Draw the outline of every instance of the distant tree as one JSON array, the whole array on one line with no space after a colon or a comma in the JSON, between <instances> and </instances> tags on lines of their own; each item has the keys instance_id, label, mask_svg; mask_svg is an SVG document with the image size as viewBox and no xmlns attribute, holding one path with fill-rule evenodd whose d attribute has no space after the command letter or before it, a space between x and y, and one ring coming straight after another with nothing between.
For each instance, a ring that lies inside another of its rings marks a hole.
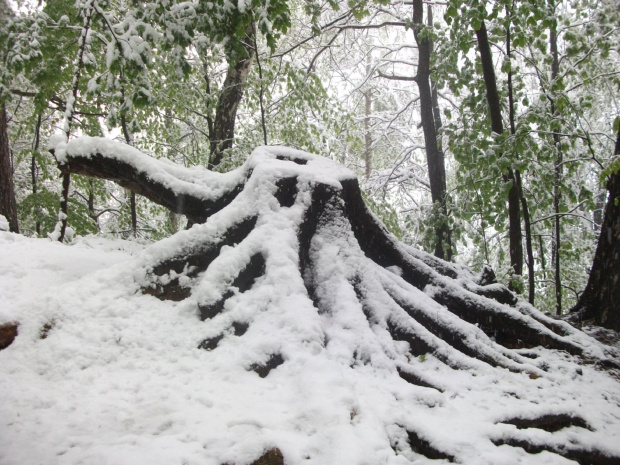
<instances>
[{"instance_id":1,"label":"distant tree","mask_svg":"<svg viewBox=\"0 0 620 465\"><path fill-rule=\"evenodd\" d=\"M491 122L492 131L500 137L503 133L503 124L501 107L491 50L484 19L480 19L479 27L475 29L481 61ZM504 182L510 184L508 193L509 243L511 271L518 276L523 274L523 253L522 236L520 220L521 216L519 192L519 188L513 168L509 167L503 175ZM514 287L511 280L511 289Z\"/></svg>"},{"instance_id":2,"label":"distant tree","mask_svg":"<svg viewBox=\"0 0 620 465\"><path fill-rule=\"evenodd\" d=\"M6 89L0 86L0 213L6 217L9 223L10 231L18 233L19 231L16 201L13 176L13 166L10 148L8 132L8 119L5 101L7 94ZM5 43L6 37L5 32L11 11L5 0L0 0L0 42Z\"/></svg>"},{"instance_id":3,"label":"distant tree","mask_svg":"<svg viewBox=\"0 0 620 465\"><path fill-rule=\"evenodd\" d=\"M419 89L421 122L424 135L428 168L429 182L431 190L431 196L434 206L437 210L436 240L434 254L439 258L450 261L452 257L451 235L447 220L448 213L446 203L446 173L444 155L438 135L439 127L436 121L440 116L434 103L431 82L431 56L433 47L430 30L424 25L423 14L424 5L422 0L413 0L413 24L414 35L418 48L418 63L416 75L414 79ZM431 8L429 4L427 15L431 16Z\"/></svg>"},{"instance_id":4,"label":"distant tree","mask_svg":"<svg viewBox=\"0 0 620 465\"><path fill-rule=\"evenodd\" d=\"M6 217L9 223L10 231L17 233L19 232L16 201L13 177L13 168L11 160L11 155L8 137L8 125L6 107L4 102L1 102L0 107L0 213Z\"/></svg>"}]
</instances>

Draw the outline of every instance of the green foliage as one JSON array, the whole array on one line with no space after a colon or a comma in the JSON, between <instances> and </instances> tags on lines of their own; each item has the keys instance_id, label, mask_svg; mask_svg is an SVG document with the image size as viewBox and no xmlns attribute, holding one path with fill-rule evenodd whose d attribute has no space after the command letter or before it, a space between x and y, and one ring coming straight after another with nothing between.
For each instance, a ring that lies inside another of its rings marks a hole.
<instances>
[{"instance_id":1,"label":"green foliage","mask_svg":"<svg viewBox=\"0 0 620 465\"><path fill-rule=\"evenodd\" d=\"M57 221L59 205L58 199L58 195L54 192L43 189L35 194L31 194L25 197L19 204L18 212L21 230L34 232L38 222L40 224L41 236L45 237L54 230L55 225Z\"/></svg>"},{"instance_id":2,"label":"green foliage","mask_svg":"<svg viewBox=\"0 0 620 465\"><path fill-rule=\"evenodd\" d=\"M59 207L58 194L45 189L43 189L38 192L27 196L19 203L19 219L23 230L35 232L37 222L40 226L40 236L45 237L54 230L57 220ZM69 212L68 222L78 235L96 234L98 231L96 224L89 215L88 207L74 198L70 198L69 203L70 207Z\"/></svg>"},{"instance_id":3,"label":"green foliage","mask_svg":"<svg viewBox=\"0 0 620 465\"><path fill-rule=\"evenodd\" d=\"M362 191L362 196L366 204L375 215L377 216L390 232L400 240L403 238L403 232L400 225L398 213L391 204L384 199L369 196Z\"/></svg>"}]
</instances>

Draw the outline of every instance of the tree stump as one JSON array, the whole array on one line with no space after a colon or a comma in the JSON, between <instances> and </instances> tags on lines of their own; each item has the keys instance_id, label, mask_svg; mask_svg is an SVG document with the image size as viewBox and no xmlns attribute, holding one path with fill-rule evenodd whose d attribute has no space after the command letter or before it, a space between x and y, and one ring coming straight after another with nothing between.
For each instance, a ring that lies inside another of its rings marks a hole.
<instances>
[{"instance_id":1,"label":"tree stump","mask_svg":"<svg viewBox=\"0 0 620 465\"><path fill-rule=\"evenodd\" d=\"M257 362L246 368L264 378L285 367L297 355L292 348L315 344L318 351L333 351L347 370L382 364L399 382L442 396L450 387L438 379L423 365L430 360L437 370L492 377L491 373L513 373L525 384L555 376L561 371L543 356L547 353L562 354L579 374L581 364L591 365L618 355L616 350L599 345L569 324L547 317L495 281L489 269L479 275L464 266L449 263L397 241L364 204L356 177L348 170L321 157L281 147L259 147L242 167L223 175L198 168L188 169L154 159L130 147L102 139L84 137L67 144L57 141L54 149L61 171L107 178L187 217L196 225L175 235L143 257L144 273L143 292L164 300L196 302L196 316L203 321L230 321L229 329L198 344L200 349L216 352L232 338L244 338L261 313L288 313L287 295L302 295L294 302L327 324L303 340L281 343L278 349L257 354ZM551 438L568 428L593 429L584 412L549 412L541 407L540 412L495 419L497 433L489 433L490 448L521 448L530 455L545 451L582 463L603 464L619 463L620 453L578 440L565 447ZM426 430L405 417L388 426L393 453L461 463L475 463L439 431ZM527 435L532 429L543 429L548 436ZM549 393L539 393L541 406ZM294 326L294 320L287 319L281 324ZM351 411L352 422L359 413Z\"/></svg>"}]
</instances>

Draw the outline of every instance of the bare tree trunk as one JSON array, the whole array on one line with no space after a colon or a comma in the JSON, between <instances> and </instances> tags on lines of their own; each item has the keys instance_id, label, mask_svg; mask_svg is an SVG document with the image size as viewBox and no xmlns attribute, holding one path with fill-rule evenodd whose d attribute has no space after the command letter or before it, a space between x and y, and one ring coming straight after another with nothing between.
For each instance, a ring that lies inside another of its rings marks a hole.
<instances>
[{"instance_id":1,"label":"bare tree trunk","mask_svg":"<svg viewBox=\"0 0 620 465\"><path fill-rule=\"evenodd\" d=\"M136 199L136 195L134 191L130 191L130 206L131 222L132 234L134 238L137 237L137 220ZM125 115L121 113L121 124L126 143L129 145L133 145L133 139L131 134L128 129Z\"/></svg>"},{"instance_id":2,"label":"bare tree trunk","mask_svg":"<svg viewBox=\"0 0 620 465\"><path fill-rule=\"evenodd\" d=\"M528 273L528 300L533 306L535 299L535 287L534 264L534 259L532 243L531 224L528 203L524 194L522 180L520 171L517 169L514 173L523 215ZM512 77L512 67L508 73L509 118L511 134L515 137L516 131ZM506 46L508 59L511 60L511 23L509 22L506 29ZM506 7L507 17L511 14L510 10Z\"/></svg>"},{"instance_id":3,"label":"bare tree trunk","mask_svg":"<svg viewBox=\"0 0 620 465\"><path fill-rule=\"evenodd\" d=\"M6 111L6 107L2 102L0 110L0 213L6 217L9 223L10 232L19 233L16 199L15 194L13 176L13 168L11 158L10 147L8 137L8 119Z\"/></svg>"},{"instance_id":4,"label":"bare tree trunk","mask_svg":"<svg viewBox=\"0 0 620 465\"><path fill-rule=\"evenodd\" d=\"M437 133L430 80L430 61L432 50L432 42L427 35L419 34L424 25L423 16L423 0L413 0L413 10L414 35L418 48L418 68L415 80L419 89L421 118L424 136L432 200L437 212L441 217L439 224L436 228L436 242L434 254L438 258L450 260L452 255L449 227L446 222L447 218L446 195L446 180L444 154L438 144Z\"/></svg>"},{"instance_id":5,"label":"bare tree trunk","mask_svg":"<svg viewBox=\"0 0 620 465\"><path fill-rule=\"evenodd\" d=\"M545 255L544 244L542 235L539 235L539 242L540 258L541 268L543 275L543 279L546 280L546 264Z\"/></svg>"},{"instance_id":6,"label":"bare tree trunk","mask_svg":"<svg viewBox=\"0 0 620 465\"><path fill-rule=\"evenodd\" d=\"M562 171L563 155L559 136L558 132L554 130L553 135L554 146L556 150L556 159L554 167L553 202L555 216L554 221L552 245L552 261L554 265L554 276L556 303L556 314L561 316L562 310L561 260L560 254L561 238L561 218L560 214ZM552 66L551 71L552 87L559 75L559 61L557 45L557 33L555 23L550 28L550 49L552 56ZM550 100L552 116L553 120L558 116L552 89Z\"/></svg>"},{"instance_id":7,"label":"bare tree trunk","mask_svg":"<svg viewBox=\"0 0 620 465\"><path fill-rule=\"evenodd\" d=\"M365 176L367 180L369 178L372 170L372 139L370 131L370 116L372 108L372 88L367 88L364 92L364 118L363 122L364 124L364 147L365 169ZM371 71L371 58L370 51L368 49L366 59L366 75L369 76Z\"/></svg>"},{"instance_id":8,"label":"bare tree trunk","mask_svg":"<svg viewBox=\"0 0 620 465\"><path fill-rule=\"evenodd\" d=\"M370 116L372 104L372 93L371 89L367 89L364 93L365 106L364 125L364 147L365 169L365 176L367 180L369 178L372 170L372 139L370 131Z\"/></svg>"},{"instance_id":9,"label":"bare tree trunk","mask_svg":"<svg viewBox=\"0 0 620 465\"><path fill-rule=\"evenodd\" d=\"M38 185L38 169L35 154L38 153L39 148L40 144L40 131L42 120L42 116L43 115L39 114L37 120L35 131L35 140L33 146L33 153L31 159L31 171L32 193L35 194L37 193ZM38 236L40 236L41 230L41 223L37 220L35 224L35 230Z\"/></svg>"},{"instance_id":10,"label":"bare tree trunk","mask_svg":"<svg viewBox=\"0 0 620 465\"><path fill-rule=\"evenodd\" d=\"M499 135L503 134L503 126L499 96L496 81L491 50L487 34L485 23L482 22L481 27L476 31L479 51L481 59L487 97L490 113L492 131ZM510 257L511 266L513 273L517 275L522 275L523 271L523 254L522 237L520 221L519 192L514 172L510 167L507 172L503 177L505 182L511 182L512 186L509 191L508 197ZM514 288L511 282L511 288Z\"/></svg>"},{"instance_id":11,"label":"bare tree trunk","mask_svg":"<svg viewBox=\"0 0 620 465\"><path fill-rule=\"evenodd\" d=\"M72 93L70 99L68 99L65 112L65 124L64 129L67 141L69 140L73 120L77 103L80 79L84 63L84 56L87 44L87 38L91 23L93 11L92 5L85 11L84 25L80 35L78 52L72 84ZM60 230L58 238L58 242L63 242L65 237L68 217L68 199L71 179L69 173L64 173L62 181L62 197L60 203L60 211L59 215L60 225Z\"/></svg>"},{"instance_id":12,"label":"bare tree trunk","mask_svg":"<svg viewBox=\"0 0 620 465\"><path fill-rule=\"evenodd\" d=\"M246 55L230 63L224 83L218 101L215 118L213 125L213 138L210 142L210 153L209 170L221 163L224 152L233 146L236 117L238 108L244 93L244 87L253 62L255 52L253 44L253 27L247 26L244 48Z\"/></svg>"},{"instance_id":13,"label":"bare tree trunk","mask_svg":"<svg viewBox=\"0 0 620 465\"><path fill-rule=\"evenodd\" d=\"M89 186L88 199L87 201L88 205L89 215L96 225L99 231L99 226L98 219L97 215L95 211L95 187L93 179L89 179Z\"/></svg>"},{"instance_id":14,"label":"bare tree trunk","mask_svg":"<svg viewBox=\"0 0 620 465\"><path fill-rule=\"evenodd\" d=\"M578 302L571 312L578 312L574 319L594 319L595 323L615 330L620 332L620 192L620 172L616 171L609 176L607 184L609 195L605 209L603 222L593 262L592 268L587 285ZM615 156L620 158L620 129L619 127L615 147Z\"/></svg>"},{"instance_id":15,"label":"bare tree trunk","mask_svg":"<svg viewBox=\"0 0 620 465\"><path fill-rule=\"evenodd\" d=\"M255 25L256 24L252 23L252 34L254 49L259 75L260 84L259 95L259 101L261 113L261 124L263 135L263 141L265 145L268 145L268 141L266 121L266 113L264 103L264 87L262 67L259 55Z\"/></svg>"}]
</instances>

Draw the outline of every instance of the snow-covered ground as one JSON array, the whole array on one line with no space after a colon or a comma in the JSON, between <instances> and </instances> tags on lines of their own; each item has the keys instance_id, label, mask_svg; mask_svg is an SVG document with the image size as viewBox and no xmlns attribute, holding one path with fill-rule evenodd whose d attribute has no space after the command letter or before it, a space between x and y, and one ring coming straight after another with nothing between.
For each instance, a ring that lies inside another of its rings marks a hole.
<instances>
[{"instance_id":1,"label":"snow-covered ground","mask_svg":"<svg viewBox=\"0 0 620 465\"><path fill-rule=\"evenodd\" d=\"M377 368L354 369L319 356L280 366L264 379L242 367L227 364L227 353L236 349L232 343L222 351L209 352L196 348L211 324L199 321L194 311L180 303L164 302L139 292L128 265L141 247L131 242L88 237L68 247L45 239L32 239L0 231L0 322L19 321L19 335L11 346L0 353L0 461L1 465L106 464L248 464L266 449L277 445L283 452L287 463L330 464L425 463L425 459L403 450L397 455L391 447L402 435L397 424L385 424L385 418L407 419L436 443L446 442L462 444L461 456L473 464L530 464L571 463L547 452L531 456L518 448L494 446L488 438L516 431L514 426L494 424L505 418L551 412L574 412L587 419L597 432L572 427L555 434L554 441L569 443L576 439L619 454L620 404L619 383L585 366L582 375L570 371L554 379L525 380L526 374L463 372L461 376L443 377L441 366L430 356L419 364L445 385L445 393L407 385ZM541 430L519 430L522 437L553 435ZM547 353L551 363L562 365L561 355ZM45 339L41 339L41 329L47 324L53 324ZM539 392L548 392L546 403L541 405ZM272 337L277 338L282 328L273 327Z\"/></svg>"},{"instance_id":2,"label":"snow-covered ground","mask_svg":"<svg viewBox=\"0 0 620 465\"><path fill-rule=\"evenodd\" d=\"M475 359L463 363L465 369L452 369L432 353L412 358L407 342L393 340L384 326L369 323L348 279L351 267L369 283L383 281L464 332L471 344L495 344L473 325L462 323L432 300L433 290L408 289L396 270L387 271L364 257L345 228L323 231L314 238L317 292L324 301L334 296L330 313L315 309L299 274L296 228L310 199L302 178L312 170L312 157L306 165L281 161L265 151L258 153L271 164L263 170L257 165L248 184L255 189L240 194L231 210L218 212L209 222L145 248L132 242L94 237L79 238L70 246L0 231L0 323L19 322L19 334L12 345L0 352L0 465L76 464L95 465L195 465L250 464L270 448L280 448L286 465L390 465L436 463L408 444L408 431L458 463L474 465L551 464L575 463L552 452L528 453L516 443L597 451L620 458L620 382L565 352L536 348L528 352L539 357L524 369L510 371ZM193 246L251 207L260 214L254 230L237 246L226 246L194 285L191 297L179 302L162 301L141 291L149 265L183 247ZM221 296L224 275L242 267L257 250L266 256L266 273L250 291L233 295L223 313L201 322L197 303ZM281 167L297 175L299 190L295 204L284 208L273 198L273 174ZM504 422L513 418L532 419L562 413L579 419L556 432L518 427ZM592 357L605 356L602 345L574 330L566 336ZM438 389L408 383L397 374L401 365L432 381ZM279 353L285 361L263 377L250 368ZM223 335L215 351L198 348L202 340ZM244 334L236 334L233 323L242 321L250 325ZM381 297L367 288L368 296L381 309ZM318 172L336 186L327 169ZM518 354L521 365L530 359Z\"/></svg>"}]
</instances>

